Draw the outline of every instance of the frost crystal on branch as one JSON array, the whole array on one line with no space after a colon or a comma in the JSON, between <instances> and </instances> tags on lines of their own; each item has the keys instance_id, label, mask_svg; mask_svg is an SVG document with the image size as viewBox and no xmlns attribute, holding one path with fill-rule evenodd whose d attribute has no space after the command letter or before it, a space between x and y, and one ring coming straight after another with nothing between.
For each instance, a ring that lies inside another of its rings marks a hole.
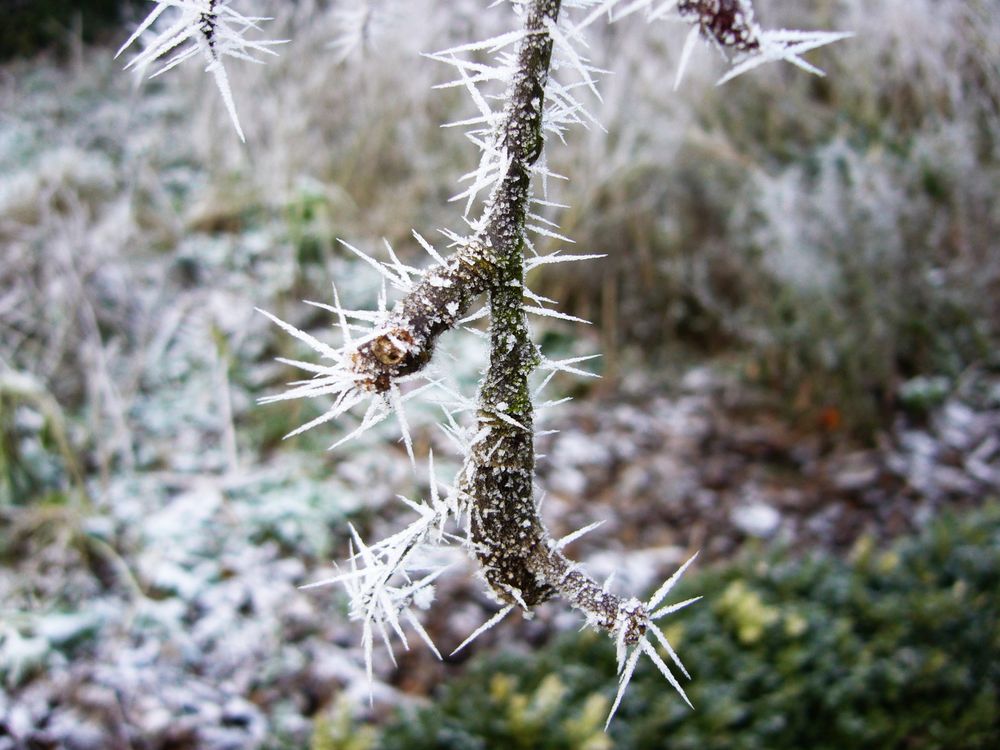
<instances>
[{"instance_id":1,"label":"frost crystal on branch","mask_svg":"<svg viewBox=\"0 0 1000 750\"><path fill-rule=\"evenodd\" d=\"M694 25L685 48L678 74L678 82L683 74L693 39L699 34L712 42L723 51L732 49L736 54L732 69L718 81L724 83L767 62L784 60L818 76L825 75L823 71L801 58L804 53L833 42L850 37L850 33L813 32L778 30L764 30L755 22L753 6L749 0L678 0L677 11L681 18Z\"/></svg>"},{"instance_id":2,"label":"frost crystal on branch","mask_svg":"<svg viewBox=\"0 0 1000 750\"><path fill-rule=\"evenodd\" d=\"M125 67L144 73L151 64L160 63L159 67L149 77L156 77L195 56L201 56L206 63L206 71L212 75L221 95L228 113L241 140L246 141L236 110L223 58L230 57L255 63L262 62L253 53L277 55L271 47L285 42L285 40L257 41L246 39L245 33L261 30L259 24L269 18L246 16L231 8L228 0L161 0L118 51L116 58L138 41L144 48ZM152 39L145 39L146 32L152 32L154 25L158 27Z\"/></svg>"},{"instance_id":3,"label":"frost crystal on branch","mask_svg":"<svg viewBox=\"0 0 1000 750\"><path fill-rule=\"evenodd\" d=\"M767 62L783 60L815 75L824 76L823 71L801 58L804 53L852 36L852 33L813 31L765 30L756 22L752 0L623 0L604 0L577 28L582 28L607 13L614 21L642 10L649 21L673 17L693 25L682 50L674 87L678 86L688 65L698 37L707 40L726 57L732 54L733 67L718 81L720 85Z\"/></svg>"}]
</instances>

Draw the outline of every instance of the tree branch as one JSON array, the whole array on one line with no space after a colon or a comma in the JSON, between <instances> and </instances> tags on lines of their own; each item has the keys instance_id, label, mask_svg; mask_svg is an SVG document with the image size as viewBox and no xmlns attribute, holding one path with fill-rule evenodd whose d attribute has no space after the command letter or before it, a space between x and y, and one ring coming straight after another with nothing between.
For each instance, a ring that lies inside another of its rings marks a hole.
<instances>
[{"instance_id":1,"label":"tree branch","mask_svg":"<svg viewBox=\"0 0 1000 750\"><path fill-rule=\"evenodd\" d=\"M507 88L505 109L494 131L493 151L505 153L508 167L488 199L477 235L445 262L429 270L420 283L399 302L384 325L351 354L352 367L370 391L387 392L396 378L416 373L430 361L437 337L454 325L480 293L487 292L491 318L489 367L478 391L477 440L470 450L458 489L470 509L470 542L492 593L502 602L528 608L558 594L586 614L589 622L610 631L627 630L625 642L634 645L645 632L648 613L636 600L625 601L605 591L561 554L541 521L534 493L533 406L527 380L541 359L529 333L523 304L525 231L531 187L531 170L543 151L542 117L553 44L550 28L558 20L560 0L534 0L528 4L515 69Z\"/></svg>"},{"instance_id":2,"label":"tree branch","mask_svg":"<svg viewBox=\"0 0 1000 750\"><path fill-rule=\"evenodd\" d=\"M609 631L617 646L619 690L610 715L614 715L640 657L645 653L683 698L688 698L657 650L659 645L684 676L689 676L656 621L693 603L696 599L659 607L694 558L690 559L645 602L609 593L560 552L564 545L591 527L556 542L543 525L535 497L534 411L528 378L542 360L527 326L525 298L525 258L528 224L532 177L544 146L543 128L558 132L583 110L566 85L551 85L549 119L543 122L550 68L555 50L595 93L591 66L573 46L583 27L605 13L613 14L620 0L578 0L567 4L592 10L577 27L558 26L561 0L512 0L524 18L522 30L462 46L434 56L457 66L462 76L454 84L468 87L486 125L470 134L483 150L483 158L465 195L471 203L484 185L494 185L471 239L454 238L460 248L445 260L419 236L415 237L438 263L422 273L401 264L390 249L391 265L363 256L406 295L387 313L382 298L378 313L328 307L339 315L346 345L338 350L271 316L273 320L333 363L289 362L315 376L268 400L335 395L334 404L326 413L299 428L296 433L334 419L367 399L370 403L361 424L348 438L374 425L395 409L412 461L413 452L402 404L417 391L402 394L400 383L420 373L431 360L438 336L457 325L475 300L486 293L490 317L490 361L479 388L475 430L455 489L441 499L431 465L431 496L428 503L407 503L419 516L409 527L369 547L352 527L355 548L350 571L330 580L344 582L352 596L352 615L365 621L363 642L370 673L373 636L377 632L388 642L390 628L400 634L400 615L415 623L410 608L424 600L438 571L415 581L407 567L422 546L442 543L448 521L467 518L469 548L481 565L483 578L503 608L464 642L461 648L516 607L526 610L557 595L585 614L588 624ZM680 73L699 35L733 57L734 66L723 81L771 60L783 59L814 73L821 73L799 55L845 36L826 32L765 31L755 22L751 0L638 0L626 3L622 16L644 9L651 20L672 11L693 26L681 57ZM456 53L500 49L517 42L514 59L504 55L498 68L456 58ZM503 113L495 114L476 84L499 79L507 83ZM372 325L360 341L354 341L348 314Z\"/></svg>"}]
</instances>

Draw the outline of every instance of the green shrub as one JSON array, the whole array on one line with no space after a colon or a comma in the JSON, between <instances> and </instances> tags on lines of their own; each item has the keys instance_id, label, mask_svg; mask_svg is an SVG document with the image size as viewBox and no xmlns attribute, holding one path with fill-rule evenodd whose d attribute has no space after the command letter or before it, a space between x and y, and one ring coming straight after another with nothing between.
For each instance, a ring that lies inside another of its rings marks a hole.
<instances>
[{"instance_id":1,"label":"green shrub","mask_svg":"<svg viewBox=\"0 0 1000 750\"><path fill-rule=\"evenodd\" d=\"M447 684L430 708L399 716L384 729L379 748L471 750L481 748L668 748L672 750L726 748L850 748L965 749L997 747L1000 740L1000 506L971 515L938 522L918 538L884 550L868 539L858 544L849 563L821 555L793 562L778 555L753 557L700 575L676 595L681 599L700 592L707 598L678 618L668 633L694 678L686 687L696 709L688 710L650 665L641 665L607 737L600 731L615 685L615 659L607 641L590 632L567 637L529 658L509 653L477 662L462 679Z\"/></svg>"}]
</instances>

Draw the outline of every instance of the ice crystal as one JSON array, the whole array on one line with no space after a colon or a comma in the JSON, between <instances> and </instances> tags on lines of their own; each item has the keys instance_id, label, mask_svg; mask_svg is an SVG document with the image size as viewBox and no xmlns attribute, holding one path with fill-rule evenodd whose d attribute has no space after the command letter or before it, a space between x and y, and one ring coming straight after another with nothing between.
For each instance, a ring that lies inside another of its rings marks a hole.
<instances>
[{"instance_id":1,"label":"ice crystal","mask_svg":"<svg viewBox=\"0 0 1000 750\"><path fill-rule=\"evenodd\" d=\"M648 21L673 18L692 25L681 52L674 88L679 85L688 66L696 43L699 38L707 40L725 56L731 55L732 68L717 81L719 85L771 61L786 61L812 74L823 76L823 71L801 57L805 53L853 35L845 32L766 30L756 21L753 4L750 0L611 0L604 0L578 25L579 30L605 15L617 20L642 10Z\"/></svg>"},{"instance_id":2,"label":"ice crystal","mask_svg":"<svg viewBox=\"0 0 1000 750\"><path fill-rule=\"evenodd\" d=\"M433 583L447 567L427 562L433 549L450 543L456 538L444 530L449 521L459 521L465 506L454 490L446 487L446 494L442 497L434 471L433 454L429 455L428 465L430 500L425 503L414 502L403 496L399 499L417 515L416 519L404 529L372 545L367 544L353 525L349 525L352 538L349 570L334 577L306 585L305 589L339 583L344 586L350 600L350 618L362 621L362 645L367 673L371 683L374 637L378 635L392 657L391 635L395 635L406 650L410 647L402 626L405 621L439 659L440 653L415 614L414 609L426 609L434 599Z\"/></svg>"},{"instance_id":3,"label":"ice crystal","mask_svg":"<svg viewBox=\"0 0 1000 750\"><path fill-rule=\"evenodd\" d=\"M116 57L137 42L144 48L125 66L144 74L153 63L161 63L149 78L157 77L191 58L199 56L206 62L206 71L212 75L233 124L241 140L246 141L237 112L224 62L225 56L255 63L263 62L255 54L277 55L272 47L288 40L255 41L244 37L249 31L260 31L260 23L271 19L263 17L245 16L232 8L228 0L160 0L117 52ZM152 32L152 38L146 39L146 32Z\"/></svg>"},{"instance_id":4,"label":"ice crystal","mask_svg":"<svg viewBox=\"0 0 1000 750\"><path fill-rule=\"evenodd\" d=\"M290 382L287 391L259 399L264 404L304 398L333 397L333 402L322 414L291 431L284 437L288 438L340 418L362 403L368 402L360 423L356 428L330 446L333 449L371 429L395 413L408 455L414 460L411 438L404 408L405 402L417 397L437 384L426 372L394 379L382 388L381 376L363 367L368 360L358 354L366 347L371 351L379 351L379 344L384 342L396 352L407 345L393 336L393 328L378 324L385 318L384 314L342 309L334 287L335 305L310 303L337 314L345 344L336 349L266 311L257 309L281 328L310 347L328 362L319 364L294 359L278 358L280 362L312 374L312 378ZM423 379L424 384L403 394L399 385ZM347 318L355 318L374 324L368 328L350 325ZM352 332L364 333L361 338L355 338Z\"/></svg>"},{"instance_id":5,"label":"ice crystal","mask_svg":"<svg viewBox=\"0 0 1000 750\"><path fill-rule=\"evenodd\" d=\"M606 721L606 729L616 712L627 689L641 655L646 654L665 678L689 706L692 705L683 688L647 638L651 633L677 668L686 678L691 679L688 672L656 621L699 601L701 597L692 598L657 610L656 608L679 581L687 569L697 557L697 553L690 558L644 603L634 599L624 602L620 608L612 632L616 643L619 680L619 689Z\"/></svg>"}]
</instances>

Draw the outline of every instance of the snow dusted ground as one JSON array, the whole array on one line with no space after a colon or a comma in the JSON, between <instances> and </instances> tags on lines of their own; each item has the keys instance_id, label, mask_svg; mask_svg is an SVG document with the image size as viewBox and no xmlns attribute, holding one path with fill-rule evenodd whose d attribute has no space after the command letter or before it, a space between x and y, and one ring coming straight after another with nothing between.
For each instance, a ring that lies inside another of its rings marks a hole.
<instances>
[{"instance_id":1,"label":"snow dusted ground","mask_svg":"<svg viewBox=\"0 0 1000 750\"><path fill-rule=\"evenodd\" d=\"M8 748L32 738L34 746L239 748L273 746L279 737L301 744L310 733L310 715L341 699L364 711L367 691L356 632L331 588L304 592L295 588L325 573L322 555L361 509L348 503L379 487L370 507L388 509L387 487L407 487L409 468L400 450L387 442L346 462L327 479L299 480L309 469L294 452L241 475L147 472L112 480L95 509L62 508L65 518L32 519L30 511L8 512L8 535L19 538L18 560L4 566L0 580L6 614L0 659L5 681L0 703ZM796 547L847 547L865 530L887 537L908 531L944 504L972 504L1000 490L1000 407L976 411L956 398L937 411L923 428L901 426L885 437L884 448L860 452L823 448L821 439L793 433L787 426L758 416L733 416L733 387L701 369L690 372L684 392L672 397L656 388L564 406L551 422L560 434L544 439L548 453L540 476L549 493L544 512L557 534L602 519L608 523L577 543L574 550L597 577L615 571L621 589L643 591L653 585L695 546L717 557L732 554L746 537L777 537ZM454 646L493 611L464 566L445 579L425 623L443 650ZM394 668L381 654L375 690L377 708L398 701L397 687L422 693L458 666L437 665L429 653L415 652ZM531 622L513 620L485 638L480 646L539 642L555 629L579 626L573 614L552 606ZM371 528L392 528L393 510ZM18 524L36 523L29 533Z\"/></svg>"}]
</instances>

